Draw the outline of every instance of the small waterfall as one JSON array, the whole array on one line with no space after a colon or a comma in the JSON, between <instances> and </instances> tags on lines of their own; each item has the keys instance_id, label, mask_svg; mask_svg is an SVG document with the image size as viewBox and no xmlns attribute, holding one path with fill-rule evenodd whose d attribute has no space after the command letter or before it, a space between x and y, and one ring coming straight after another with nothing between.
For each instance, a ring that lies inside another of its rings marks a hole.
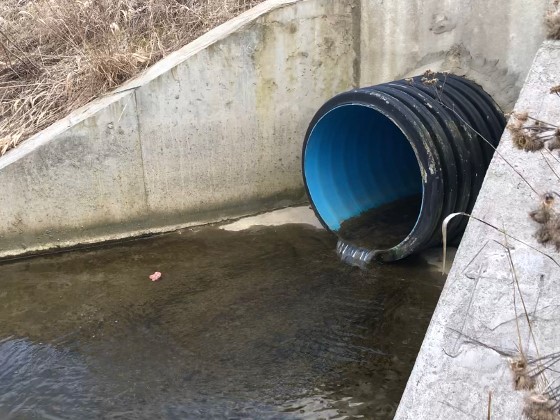
<instances>
[{"instance_id":1,"label":"small waterfall","mask_svg":"<svg viewBox=\"0 0 560 420\"><path fill-rule=\"evenodd\" d=\"M373 252L368 249L360 247L354 245L339 239L337 245L336 250L338 255L342 261L353 266L357 266L361 269L366 269L373 256Z\"/></svg>"}]
</instances>

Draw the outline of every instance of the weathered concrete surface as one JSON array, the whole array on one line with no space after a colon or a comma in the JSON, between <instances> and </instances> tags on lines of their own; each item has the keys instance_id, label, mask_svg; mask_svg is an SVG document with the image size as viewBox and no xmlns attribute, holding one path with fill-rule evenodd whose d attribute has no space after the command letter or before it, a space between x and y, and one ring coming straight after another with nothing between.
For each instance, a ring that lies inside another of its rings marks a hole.
<instances>
[{"instance_id":1,"label":"weathered concrete surface","mask_svg":"<svg viewBox=\"0 0 560 420\"><path fill-rule=\"evenodd\" d=\"M237 217L303 201L304 195L300 172L301 142L309 121L318 107L331 96L357 85L355 39L359 32L359 21L353 10L355 0L270 0L217 28L164 59L114 93L98 100L57 123L0 159L0 257L54 248L115 239Z\"/></svg>"},{"instance_id":2,"label":"weathered concrete surface","mask_svg":"<svg viewBox=\"0 0 560 420\"><path fill-rule=\"evenodd\" d=\"M352 0L269 0L212 31L152 66L142 75L50 127L0 159L0 257L152 233L252 214L301 202L305 197L300 173L301 145L308 123L321 104L335 94L357 86L390 80L425 67L452 69L473 78L487 88L506 109L517 94L517 88L542 37L542 14L546 0L534 1L529 8L519 0L511 1L507 7L495 0L490 2L380 1Z\"/></svg>"},{"instance_id":3,"label":"weathered concrete surface","mask_svg":"<svg viewBox=\"0 0 560 420\"><path fill-rule=\"evenodd\" d=\"M550 1L546 0L531 1L529 5L525 0L443 1L421 0L395 1L361 0L361 47L360 82L362 86L372 85L418 74L429 68L435 71L447 70L477 81L507 111L511 110L523 83L536 51L544 38L542 20Z\"/></svg>"},{"instance_id":4,"label":"weathered concrete surface","mask_svg":"<svg viewBox=\"0 0 560 420\"><path fill-rule=\"evenodd\" d=\"M506 355L517 355L520 344L529 357L543 356L559 350L560 344L557 327L560 320L560 297L559 266L542 254L510 239L511 255L523 299L533 326L538 353L530 336L519 293L515 294L515 284L506 251L504 235L472 219L468 225L395 418L400 419L454 419L487 418L489 392L492 391L492 419L517 419L522 417L524 393L513 389L513 378ZM538 225L529 219L528 212L538 206L540 198L499 156L495 154L473 212L475 216L503 229L508 233L560 261L560 255L551 248L539 245L533 236ZM560 42L546 42L538 52L516 106L516 110L526 110L534 117L556 124L560 119L560 98L549 93L550 87L560 82ZM548 153L526 153L514 149L506 132L498 150L527 180L539 194L548 191L558 191L560 182L545 160L560 174L560 166L556 152L554 158ZM548 381L552 381L557 373L547 372ZM519 341L517 325L521 332Z\"/></svg>"}]
</instances>

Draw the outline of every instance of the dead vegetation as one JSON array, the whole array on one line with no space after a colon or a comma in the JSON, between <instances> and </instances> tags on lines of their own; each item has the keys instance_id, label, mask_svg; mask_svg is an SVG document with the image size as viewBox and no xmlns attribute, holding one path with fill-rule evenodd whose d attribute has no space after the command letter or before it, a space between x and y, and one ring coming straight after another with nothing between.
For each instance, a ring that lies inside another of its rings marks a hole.
<instances>
[{"instance_id":1,"label":"dead vegetation","mask_svg":"<svg viewBox=\"0 0 560 420\"><path fill-rule=\"evenodd\" d=\"M257 4L262 0L3 0L0 4L0 155L43 128L127 80L163 57L221 23Z\"/></svg>"},{"instance_id":2,"label":"dead vegetation","mask_svg":"<svg viewBox=\"0 0 560 420\"><path fill-rule=\"evenodd\" d=\"M558 252L560 249L560 217L557 213L554 207L555 199L555 193L549 192L544 195L542 202L538 208L530 212L529 215L534 221L540 224L540 226L536 232L535 236L538 242L544 244L552 243Z\"/></svg>"},{"instance_id":3,"label":"dead vegetation","mask_svg":"<svg viewBox=\"0 0 560 420\"><path fill-rule=\"evenodd\" d=\"M528 420L560 420L560 416L557 411L554 401L545 396L533 393L526 397L523 413Z\"/></svg>"},{"instance_id":4,"label":"dead vegetation","mask_svg":"<svg viewBox=\"0 0 560 420\"><path fill-rule=\"evenodd\" d=\"M514 388L518 391L522 391L526 392L523 411L525 418L532 420L560 420L560 415L558 411L559 405L558 387L550 387L554 382L547 382L544 373L552 370L555 364L558 360L558 355L554 354L537 360L527 361L524 357L518 358L511 362L510 366L514 376Z\"/></svg>"},{"instance_id":5,"label":"dead vegetation","mask_svg":"<svg viewBox=\"0 0 560 420\"><path fill-rule=\"evenodd\" d=\"M529 420L560 420L560 386L552 386L555 381L549 382L544 374L558 371L553 367L560 359L560 353L555 353L532 360L528 360L522 350L520 355L509 364L514 378L514 386L516 390L526 392L523 414ZM532 118L527 111L512 113L507 129L511 133L512 144L518 149L530 152L540 151L544 160L556 177L560 179L549 161L548 156L556 163L560 163L557 157L551 151L560 148L560 129L558 125ZM560 216L554 207L558 193L551 191L542 195L541 201L536 209L529 212L530 218L539 225L535 237L540 244L554 244L556 251L560 251ZM560 39L560 16L558 12L558 2L554 2L555 12L547 15L547 25L550 29L554 17L556 24L556 32L555 39ZM550 93L560 95L560 86L556 85L550 89ZM525 306L524 310L530 329L531 325Z\"/></svg>"},{"instance_id":6,"label":"dead vegetation","mask_svg":"<svg viewBox=\"0 0 560 420\"><path fill-rule=\"evenodd\" d=\"M518 149L528 152L540 151L544 160L556 177L560 180L560 174L553 168L552 164L560 164L560 159L551 152L556 149L560 149L560 129L558 125L539 120L530 116L528 112L512 112L507 128L510 133L513 146ZM529 212L529 217L539 225L534 236L540 244L551 244L555 246L556 250L560 252L560 215L555 208L555 204L558 193L552 191L544 193L538 207ZM551 94L559 95L560 86L553 86L550 90ZM549 158L553 161L551 164Z\"/></svg>"},{"instance_id":7,"label":"dead vegetation","mask_svg":"<svg viewBox=\"0 0 560 420\"><path fill-rule=\"evenodd\" d=\"M560 40L560 12L559 5L560 1L556 0L553 3L552 8L546 13L544 22L545 22L547 33L547 38L554 40Z\"/></svg>"},{"instance_id":8,"label":"dead vegetation","mask_svg":"<svg viewBox=\"0 0 560 420\"><path fill-rule=\"evenodd\" d=\"M528 369L528 365L527 361L525 357L520 355L520 356L514 358L510 363L510 367L514 375L514 388L517 390L530 390L534 389L535 385L535 379L529 374Z\"/></svg>"},{"instance_id":9,"label":"dead vegetation","mask_svg":"<svg viewBox=\"0 0 560 420\"><path fill-rule=\"evenodd\" d=\"M532 117L526 112L513 112L507 127L511 134L513 145L518 149L531 152L541 150L546 146L548 150L560 149L560 129L557 125L538 120ZM556 93L553 89L552 87L551 92Z\"/></svg>"},{"instance_id":10,"label":"dead vegetation","mask_svg":"<svg viewBox=\"0 0 560 420\"><path fill-rule=\"evenodd\" d=\"M523 411L524 417L530 420L560 420L560 386L554 385L558 378L552 381L548 380L547 374L558 374L555 366L560 360L560 353L554 353L532 359L528 358L522 344L519 326L517 324L519 353L509 364L513 375L514 388L525 393L525 401ZM558 125L539 120L531 116L527 111L512 113L507 128L510 132L512 143L515 148L529 152L539 152L549 168L560 181L560 177L554 169L548 158L552 159L554 163L560 163L559 159L551 151L560 148L560 129ZM529 212L529 217L539 225L534 236L540 244L552 244L556 247L556 251L560 251L560 216L554 207L558 193L552 191L544 193L537 208ZM523 305L523 310L537 354L539 354L536 337L533 332L532 323L526 308L516 274L510 252L508 251L509 259L514 279L517 284L517 291ZM560 95L560 86L553 86L550 90L551 94ZM559 4L555 3L556 9Z\"/></svg>"},{"instance_id":11,"label":"dead vegetation","mask_svg":"<svg viewBox=\"0 0 560 420\"><path fill-rule=\"evenodd\" d=\"M560 420L560 415L559 411L560 403L559 386L555 385L555 381L548 381L544 373L557 372L555 368L556 363L560 360L559 353L554 353L525 363L521 376L516 376L516 369L512 364L512 370L517 378L522 377L521 381L525 386L521 388L516 387L516 390L526 391L523 413L526 418L532 420Z\"/></svg>"}]
</instances>

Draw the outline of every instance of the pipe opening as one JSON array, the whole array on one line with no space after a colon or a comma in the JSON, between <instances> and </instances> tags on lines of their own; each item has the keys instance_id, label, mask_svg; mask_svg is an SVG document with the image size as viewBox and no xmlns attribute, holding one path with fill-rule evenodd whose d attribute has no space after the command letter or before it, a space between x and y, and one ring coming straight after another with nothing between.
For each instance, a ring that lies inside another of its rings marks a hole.
<instances>
[{"instance_id":1,"label":"pipe opening","mask_svg":"<svg viewBox=\"0 0 560 420\"><path fill-rule=\"evenodd\" d=\"M326 226L344 240L371 249L386 249L394 247L404 240L415 226L420 213L423 189L422 178L417 158L410 143L398 127L388 118L376 110L364 104L351 103L339 106L330 110L319 119L308 136L303 159L304 176L311 201L316 212Z\"/></svg>"}]
</instances>

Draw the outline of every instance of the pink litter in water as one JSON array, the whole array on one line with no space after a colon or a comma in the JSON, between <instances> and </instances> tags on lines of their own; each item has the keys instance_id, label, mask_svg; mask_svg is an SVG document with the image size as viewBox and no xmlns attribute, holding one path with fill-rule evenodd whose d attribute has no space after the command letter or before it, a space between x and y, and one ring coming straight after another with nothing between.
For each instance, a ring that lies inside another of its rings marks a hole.
<instances>
[{"instance_id":1,"label":"pink litter in water","mask_svg":"<svg viewBox=\"0 0 560 420\"><path fill-rule=\"evenodd\" d=\"M150 280L153 282L158 281L161 277L162 276L161 272L155 271L157 272L155 272L149 276Z\"/></svg>"}]
</instances>

